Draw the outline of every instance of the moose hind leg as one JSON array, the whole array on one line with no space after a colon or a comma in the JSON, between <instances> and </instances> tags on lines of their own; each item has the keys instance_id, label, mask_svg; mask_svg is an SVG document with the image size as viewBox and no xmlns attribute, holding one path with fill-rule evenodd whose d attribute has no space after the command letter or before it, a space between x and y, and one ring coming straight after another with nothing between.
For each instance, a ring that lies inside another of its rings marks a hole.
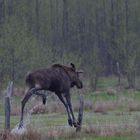
<instances>
[{"instance_id":1,"label":"moose hind leg","mask_svg":"<svg viewBox=\"0 0 140 140\"><path fill-rule=\"evenodd\" d=\"M31 91L30 93L29 91L24 97L21 102L21 116L19 126L20 129L23 125L23 120L24 108L26 103L32 95Z\"/></svg>"},{"instance_id":2,"label":"moose hind leg","mask_svg":"<svg viewBox=\"0 0 140 140\"><path fill-rule=\"evenodd\" d=\"M42 97L42 102L45 106L47 98L46 95L38 92L35 93L35 94Z\"/></svg>"}]
</instances>

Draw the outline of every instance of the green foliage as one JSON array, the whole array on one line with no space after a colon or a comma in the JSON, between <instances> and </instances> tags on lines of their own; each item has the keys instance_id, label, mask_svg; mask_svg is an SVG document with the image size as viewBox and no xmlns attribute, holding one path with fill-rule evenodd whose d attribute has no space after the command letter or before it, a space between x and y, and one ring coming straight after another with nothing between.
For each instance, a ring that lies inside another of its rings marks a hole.
<instances>
[{"instance_id":1,"label":"green foliage","mask_svg":"<svg viewBox=\"0 0 140 140\"><path fill-rule=\"evenodd\" d=\"M73 0L69 1L59 0L46 0L38 1L40 0L8 1L8 0L0 4L1 7L0 12L0 54L0 82L1 84L13 79L18 83L21 83L26 72L35 68L44 67L52 63L61 63L69 65L70 61L74 63L79 67L83 67L88 74L85 75L91 80L91 85L95 88L98 82L98 77L103 74L111 74L116 73L116 62L120 62L120 67L122 74L126 73L129 85L134 85L135 75L139 73L140 60L139 55L140 50L139 47L139 39L140 33L139 29L140 19L140 2L136 0L132 2L130 0L126 1L116 0L117 1L94 0L96 1L90 0L87 1L83 0Z\"/></svg>"}]
</instances>

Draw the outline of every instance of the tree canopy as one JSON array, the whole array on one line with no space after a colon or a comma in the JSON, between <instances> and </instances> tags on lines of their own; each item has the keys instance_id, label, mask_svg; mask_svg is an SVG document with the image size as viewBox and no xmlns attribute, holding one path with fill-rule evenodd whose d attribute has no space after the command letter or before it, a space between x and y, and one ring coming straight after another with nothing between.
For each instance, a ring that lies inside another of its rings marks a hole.
<instances>
[{"instance_id":1,"label":"tree canopy","mask_svg":"<svg viewBox=\"0 0 140 140\"><path fill-rule=\"evenodd\" d=\"M71 62L75 63L78 67L82 67L85 71L88 78L88 75L92 83L94 83L93 79L97 80L100 75L107 75L116 74L117 72L116 64L119 63L121 73L127 76L129 87L134 87L135 80L135 76L139 74L140 66L140 38L139 40L140 32L139 28L140 22L140 0L89 0L24 0L1 0L0 3L0 72L0 83L6 82L9 79L17 82L24 81L25 74L30 70L41 67L46 67L52 63L62 63L67 65Z\"/></svg>"}]
</instances>

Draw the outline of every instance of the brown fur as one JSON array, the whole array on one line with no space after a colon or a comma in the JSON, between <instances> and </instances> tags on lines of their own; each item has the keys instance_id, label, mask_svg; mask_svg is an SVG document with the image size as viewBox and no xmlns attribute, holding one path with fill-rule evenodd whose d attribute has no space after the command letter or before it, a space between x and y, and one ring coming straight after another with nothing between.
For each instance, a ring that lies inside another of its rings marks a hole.
<instances>
[{"instance_id":1,"label":"brown fur","mask_svg":"<svg viewBox=\"0 0 140 140\"><path fill-rule=\"evenodd\" d=\"M77 71L76 73L76 69L74 64L71 64L71 67L66 66L58 64L55 64L50 67L45 69L39 69L34 71L27 74L26 79L26 83L29 88L29 89L25 95L25 96L22 101L21 118L19 126L19 129L23 124L23 113L24 107L29 98L34 94L41 96L43 100L43 104L47 103L46 102L46 98L44 94L39 93L40 90L48 90L54 92L58 97L64 105L67 111L68 115L68 122L70 126L74 126L77 127L77 125L76 120L74 116L71 104L70 89L71 88L75 86L78 88L82 88L83 86L82 82L79 78L79 75Z\"/></svg>"}]
</instances>

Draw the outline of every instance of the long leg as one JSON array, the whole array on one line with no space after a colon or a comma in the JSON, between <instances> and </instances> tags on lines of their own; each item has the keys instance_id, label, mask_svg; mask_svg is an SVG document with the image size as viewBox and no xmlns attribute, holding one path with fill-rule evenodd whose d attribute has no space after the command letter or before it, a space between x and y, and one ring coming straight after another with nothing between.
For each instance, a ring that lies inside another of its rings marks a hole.
<instances>
[{"instance_id":1,"label":"long leg","mask_svg":"<svg viewBox=\"0 0 140 140\"><path fill-rule=\"evenodd\" d=\"M68 116L68 122L70 126L72 126L72 122L73 124L70 114L68 107L68 105L65 101L62 95L63 94L57 94L58 97L64 105L66 109Z\"/></svg>"},{"instance_id":2,"label":"long leg","mask_svg":"<svg viewBox=\"0 0 140 140\"><path fill-rule=\"evenodd\" d=\"M31 88L33 89L29 89L24 97L21 102L21 116L19 126L20 129L23 125L23 118L24 108L26 103L36 90L35 88Z\"/></svg>"},{"instance_id":3,"label":"long leg","mask_svg":"<svg viewBox=\"0 0 140 140\"><path fill-rule=\"evenodd\" d=\"M70 110L71 116L72 114L73 123L74 127L77 127L76 119L75 118L72 107L70 94L68 93L65 95L66 101Z\"/></svg>"}]
</instances>

